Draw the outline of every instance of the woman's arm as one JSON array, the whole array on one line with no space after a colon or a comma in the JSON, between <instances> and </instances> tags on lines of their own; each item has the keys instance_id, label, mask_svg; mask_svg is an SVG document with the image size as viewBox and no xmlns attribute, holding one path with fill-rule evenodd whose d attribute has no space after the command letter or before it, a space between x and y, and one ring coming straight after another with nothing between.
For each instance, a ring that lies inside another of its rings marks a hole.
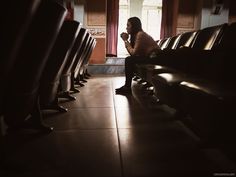
<instances>
[{"instance_id":1,"label":"woman's arm","mask_svg":"<svg viewBox=\"0 0 236 177\"><path fill-rule=\"evenodd\" d=\"M131 47L132 48L130 43L128 41L129 36L128 33L123 32L123 34L122 32L120 36L124 42L126 48L130 55L131 55L130 51L127 49Z\"/></svg>"}]
</instances>

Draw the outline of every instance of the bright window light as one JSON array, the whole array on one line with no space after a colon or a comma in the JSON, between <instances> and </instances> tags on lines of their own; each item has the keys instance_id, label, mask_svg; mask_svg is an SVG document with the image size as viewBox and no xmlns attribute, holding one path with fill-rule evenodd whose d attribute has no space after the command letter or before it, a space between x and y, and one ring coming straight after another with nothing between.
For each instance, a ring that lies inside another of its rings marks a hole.
<instances>
[{"instance_id":1,"label":"bright window light","mask_svg":"<svg viewBox=\"0 0 236 177\"><path fill-rule=\"evenodd\" d=\"M138 11L140 8L141 13L141 17L140 18L142 22L142 24L143 30L153 37L155 41L156 40L160 39L161 20L162 12L162 0L144 0L142 6L137 9ZM118 57L125 57L129 55L127 51L124 46L124 44L122 40L119 35L123 32L126 32L126 26L128 18L130 18L130 1L136 1L134 0L120 0L119 5L119 18L118 39Z\"/></svg>"}]
</instances>

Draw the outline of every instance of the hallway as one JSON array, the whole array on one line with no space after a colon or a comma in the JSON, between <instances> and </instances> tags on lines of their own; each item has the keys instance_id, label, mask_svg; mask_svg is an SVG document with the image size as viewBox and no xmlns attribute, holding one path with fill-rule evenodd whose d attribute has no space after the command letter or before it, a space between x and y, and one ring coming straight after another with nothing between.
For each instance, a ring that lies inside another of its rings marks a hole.
<instances>
[{"instance_id":1,"label":"hallway","mask_svg":"<svg viewBox=\"0 0 236 177\"><path fill-rule=\"evenodd\" d=\"M224 173L235 177L236 165L226 155L216 148L201 149L197 146L199 139L181 122L173 118L175 111L165 105L159 105L149 96L144 94L141 90L141 85L134 81L133 88L133 95L126 96L120 95L115 95L115 88L122 86L124 80L124 76L92 76L84 86L80 88L80 93L76 94L76 101L68 101L65 99L60 99L60 104L69 109L68 113L58 113L54 111L43 111L43 115L46 123L54 127L55 130L49 134L41 134L25 132L20 132L17 134L6 135L0 147L1 151L0 158L0 177L85 177L89 176L93 177L97 176L118 177L148 177L152 176L159 177L197 177L220 176Z\"/></svg>"}]
</instances>

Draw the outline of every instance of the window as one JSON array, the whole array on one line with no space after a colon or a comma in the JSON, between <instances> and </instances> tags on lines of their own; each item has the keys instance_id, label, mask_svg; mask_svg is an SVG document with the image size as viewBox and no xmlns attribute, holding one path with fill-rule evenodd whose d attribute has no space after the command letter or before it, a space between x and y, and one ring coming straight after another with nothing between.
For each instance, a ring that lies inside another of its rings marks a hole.
<instances>
[{"instance_id":1,"label":"window","mask_svg":"<svg viewBox=\"0 0 236 177\"><path fill-rule=\"evenodd\" d=\"M137 0L120 0L119 5L119 18L118 39L118 56L121 57L125 57L129 55L127 51L124 46L124 44L122 40L119 35L123 32L126 32L126 26L128 18L135 16L139 17L141 19L142 23L143 30L153 37L155 41L156 40L160 39L161 20L162 12L162 0L143 0L143 3L140 3L140 5L136 2L135 1ZM137 12L140 12L140 16L137 15ZM132 6L131 8L131 4L136 6Z\"/></svg>"},{"instance_id":2,"label":"window","mask_svg":"<svg viewBox=\"0 0 236 177\"><path fill-rule=\"evenodd\" d=\"M122 39L121 39L119 35L123 32L126 32L127 19L130 17L130 1L128 0L120 0L119 5L119 20L118 37L118 50L117 52L119 57L124 57L128 55L128 53L124 45L124 43Z\"/></svg>"},{"instance_id":3,"label":"window","mask_svg":"<svg viewBox=\"0 0 236 177\"><path fill-rule=\"evenodd\" d=\"M147 32L149 34L156 40L160 39L161 20L162 12L162 0L145 0L143 1L142 14L142 20L143 30Z\"/></svg>"}]
</instances>

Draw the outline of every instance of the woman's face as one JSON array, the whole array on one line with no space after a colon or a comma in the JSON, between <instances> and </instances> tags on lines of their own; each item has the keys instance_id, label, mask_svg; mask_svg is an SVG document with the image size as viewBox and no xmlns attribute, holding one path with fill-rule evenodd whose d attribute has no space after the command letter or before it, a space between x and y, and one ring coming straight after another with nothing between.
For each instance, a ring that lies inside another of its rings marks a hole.
<instances>
[{"instance_id":1,"label":"woman's face","mask_svg":"<svg viewBox=\"0 0 236 177\"><path fill-rule=\"evenodd\" d=\"M128 34L131 34L132 28L132 26L130 22L128 20L126 29Z\"/></svg>"}]
</instances>

